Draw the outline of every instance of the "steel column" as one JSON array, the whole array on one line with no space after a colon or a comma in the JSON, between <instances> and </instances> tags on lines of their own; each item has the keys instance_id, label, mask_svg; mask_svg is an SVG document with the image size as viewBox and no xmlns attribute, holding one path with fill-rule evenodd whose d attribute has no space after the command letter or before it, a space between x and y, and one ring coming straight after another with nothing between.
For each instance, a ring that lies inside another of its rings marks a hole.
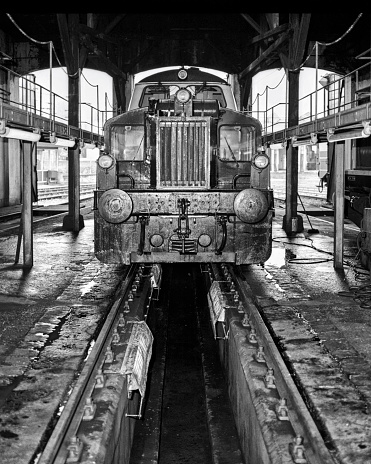
<instances>
[{"instance_id":1,"label":"steel column","mask_svg":"<svg viewBox=\"0 0 371 464\"><path fill-rule=\"evenodd\" d=\"M291 141L288 141L286 156L287 160L286 167L286 210L283 219L283 228L288 235L294 234L303 230L303 224L302 217L297 215L298 172L298 148L292 146ZM291 127L298 124L299 87L299 71L292 72L288 71L289 91L289 97L288 126Z\"/></svg>"},{"instance_id":2,"label":"steel column","mask_svg":"<svg viewBox=\"0 0 371 464\"><path fill-rule=\"evenodd\" d=\"M83 217L80 213L80 151L78 147L68 148L68 180L69 202L69 210L68 215L65 216L63 222L63 229L65 230L80 231L84 226L84 222ZM69 82L69 125L77 127L79 126L79 87L80 77L78 73L77 76L69 77L68 84Z\"/></svg>"},{"instance_id":3,"label":"steel column","mask_svg":"<svg viewBox=\"0 0 371 464\"><path fill-rule=\"evenodd\" d=\"M21 223L23 239L23 266L30 269L33 265L33 221L32 198L32 150L33 146L32 142L24 141L21 144L21 151L23 155L23 172L22 209L22 214Z\"/></svg>"},{"instance_id":4,"label":"steel column","mask_svg":"<svg viewBox=\"0 0 371 464\"><path fill-rule=\"evenodd\" d=\"M335 168L335 194L334 211L335 215L334 230L334 267L338 269L343 269L343 257L344 235L344 192L345 184L344 157L345 146L344 142L335 142L334 164Z\"/></svg>"}]
</instances>

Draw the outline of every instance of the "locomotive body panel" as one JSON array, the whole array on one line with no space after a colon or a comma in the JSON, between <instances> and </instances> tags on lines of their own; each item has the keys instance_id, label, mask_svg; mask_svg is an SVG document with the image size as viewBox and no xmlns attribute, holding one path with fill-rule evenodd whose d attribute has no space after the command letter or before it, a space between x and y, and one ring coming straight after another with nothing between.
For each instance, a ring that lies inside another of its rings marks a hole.
<instances>
[{"instance_id":1,"label":"locomotive body panel","mask_svg":"<svg viewBox=\"0 0 371 464\"><path fill-rule=\"evenodd\" d=\"M271 227L272 215L270 211L266 218L258 224L247 225L234 217L226 223L227 244L219 254L215 251L223 240L223 231L215 216L207 215L189 215L190 229L187 239L183 241L186 250L182 251L182 243L176 232L178 228L178 218L174 215L165 215L151 216L149 223L146 228L143 251L138 253L141 231L140 221L117 224L109 224L96 212L96 227L95 231L96 257L103 262L127 264L134 262L228 262L239 264L252 263L263 263L268 259L271 253Z\"/></svg>"},{"instance_id":2,"label":"locomotive body panel","mask_svg":"<svg viewBox=\"0 0 371 464\"><path fill-rule=\"evenodd\" d=\"M188 76L193 76L194 81L180 81L173 72L148 78L135 88L132 103L134 108L107 121L105 128L105 150L98 159L97 174L97 189L95 193L95 254L102 262L129 264L133 262L231 262L239 264L264 263L271 254L273 194L269 186L268 160L261 148L261 123L252 117L235 111L232 96L223 93L231 90L225 81L205 82L211 75L190 68ZM162 79L171 77L173 82Z\"/></svg>"}]
</instances>

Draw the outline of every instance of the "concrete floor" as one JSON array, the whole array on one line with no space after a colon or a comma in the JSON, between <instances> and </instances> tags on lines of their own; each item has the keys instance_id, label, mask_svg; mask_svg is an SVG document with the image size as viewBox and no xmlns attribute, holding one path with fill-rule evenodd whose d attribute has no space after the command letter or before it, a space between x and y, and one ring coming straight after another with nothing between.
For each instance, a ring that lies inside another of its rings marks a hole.
<instances>
[{"instance_id":1,"label":"concrete floor","mask_svg":"<svg viewBox=\"0 0 371 464\"><path fill-rule=\"evenodd\" d=\"M333 217L310 217L311 224L319 233L309 234L310 225L304 216L304 232L297 234L292 238L288 238L282 229L283 208L277 207L273 228L273 250L271 258L263 266L249 266L244 269L245 276L255 295L256 302L275 339L283 354L284 359L294 377L335 456L342 463L371 463L371 423L370 419L371 401L371 293L370 273L361 267L358 258L357 239L359 228L347 220L345 226L344 269L335 270L333 264Z\"/></svg>"},{"instance_id":2,"label":"concrete floor","mask_svg":"<svg viewBox=\"0 0 371 464\"><path fill-rule=\"evenodd\" d=\"M371 462L371 425L368 420L371 400L371 313L367 290L370 283L369 272L361 268L356 258L358 250L356 242L359 229L349 222L345 226L344 270L336 271L333 266L333 226L331 217L311 217L310 221L319 234L308 234L309 224L303 216L304 231L289 239L282 228L282 220L285 210L277 204L273 227L273 250L271 258L262 266L245 266L243 271L255 293L257 302L276 334L278 344L284 347L286 359L297 371L303 390L310 393L313 407L322 412L322 426L334 439L334 443L346 453L353 453L347 462ZM93 256L93 213L84 215L85 227L78 233L63 231L60 218L36 229L34 236L34 266L29 272L14 263L18 235L0 236L0 452L4 457L15 447L18 453L18 458L5 460L8 464L27 462L16 460L25 454L33 439L35 417L28 417L31 403L40 402L38 428L47 427L48 421L40 411L55 407L67 385L55 379L52 393L47 388L41 389L46 377L57 374L51 371L53 361L69 365L71 378L104 314L122 275L122 268L112 265L103 265ZM38 396L31 396L31 382L37 385ZM343 432L348 427L348 441L343 439ZM53 340L58 340L59 345L53 349ZM21 395L26 391L30 392L27 397ZM361 295L360 286L365 290ZM22 384L26 379L28 386Z\"/></svg>"}]
</instances>

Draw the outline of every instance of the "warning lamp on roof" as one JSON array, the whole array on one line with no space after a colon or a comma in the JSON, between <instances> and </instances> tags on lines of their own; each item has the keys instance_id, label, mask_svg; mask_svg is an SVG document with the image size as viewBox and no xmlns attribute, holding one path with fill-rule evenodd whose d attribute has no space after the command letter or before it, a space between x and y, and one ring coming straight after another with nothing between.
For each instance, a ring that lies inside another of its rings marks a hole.
<instances>
[{"instance_id":1,"label":"warning lamp on roof","mask_svg":"<svg viewBox=\"0 0 371 464\"><path fill-rule=\"evenodd\" d=\"M182 80L185 80L188 76L187 70L183 68L181 68L178 72L178 78Z\"/></svg>"}]
</instances>

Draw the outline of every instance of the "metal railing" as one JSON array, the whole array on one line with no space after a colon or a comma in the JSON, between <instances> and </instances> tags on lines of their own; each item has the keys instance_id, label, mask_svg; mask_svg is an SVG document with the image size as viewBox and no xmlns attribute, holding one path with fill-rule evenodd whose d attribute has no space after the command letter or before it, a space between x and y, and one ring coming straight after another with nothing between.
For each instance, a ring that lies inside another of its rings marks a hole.
<instances>
[{"instance_id":1,"label":"metal railing","mask_svg":"<svg viewBox=\"0 0 371 464\"><path fill-rule=\"evenodd\" d=\"M348 109L353 108L370 100L371 93L370 82L370 64L366 63L358 68L343 76L336 77L338 75L329 72L326 76L328 83L322 85L314 91L304 96L299 99L299 125L308 122L314 122L325 117ZM263 134L266 135L288 128L288 102L284 101L264 110L260 109L260 98L264 96L258 93L256 100L256 104L257 110L245 111L243 112L250 114L260 120L263 127ZM266 108L268 100L268 94L264 98ZM352 88L352 92L346 91ZM268 86L265 91L268 93Z\"/></svg>"},{"instance_id":2,"label":"metal railing","mask_svg":"<svg viewBox=\"0 0 371 464\"><path fill-rule=\"evenodd\" d=\"M357 106L366 100L370 101L370 64L367 63L347 74L337 78L335 74L328 73L328 83L299 99L299 124L316 121L321 118ZM7 73L7 78L4 82L18 81L18 85L13 85L12 91L0 86L0 117L2 117L1 110L1 102L24 110L30 116L28 120L32 121L32 115L36 115L49 120L51 132L57 123L62 123L68 125L68 99L63 97L36 83L32 77L22 76L0 64L0 72ZM265 109L260 109L260 99L263 95L258 94L256 101L257 110L245 110L244 113L249 114L259 119L263 127L263 134L268 135L288 128L288 101L282 101L267 109L269 94L266 86ZM89 103L81 102L80 107L80 128L89 130L93 134L103 135L103 127L106 120L114 114L113 110L100 110ZM346 88L354 87L353 97L346 96Z\"/></svg>"},{"instance_id":3,"label":"metal railing","mask_svg":"<svg viewBox=\"0 0 371 464\"><path fill-rule=\"evenodd\" d=\"M0 87L0 107L2 103L10 105L25 111L29 116L28 120L32 121L33 115L47 119L51 122L49 128L52 132L56 123L62 123L68 125L68 99L65 98L36 83L31 75L27 76L22 76L0 64L0 73L6 73L8 78L4 81L14 83L12 91ZM103 127L106 120L113 115L114 111L105 109L100 110L89 103L79 103L80 109L80 128L88 130L92 133L103 135Z\"/></svg>"}]
</instances>

